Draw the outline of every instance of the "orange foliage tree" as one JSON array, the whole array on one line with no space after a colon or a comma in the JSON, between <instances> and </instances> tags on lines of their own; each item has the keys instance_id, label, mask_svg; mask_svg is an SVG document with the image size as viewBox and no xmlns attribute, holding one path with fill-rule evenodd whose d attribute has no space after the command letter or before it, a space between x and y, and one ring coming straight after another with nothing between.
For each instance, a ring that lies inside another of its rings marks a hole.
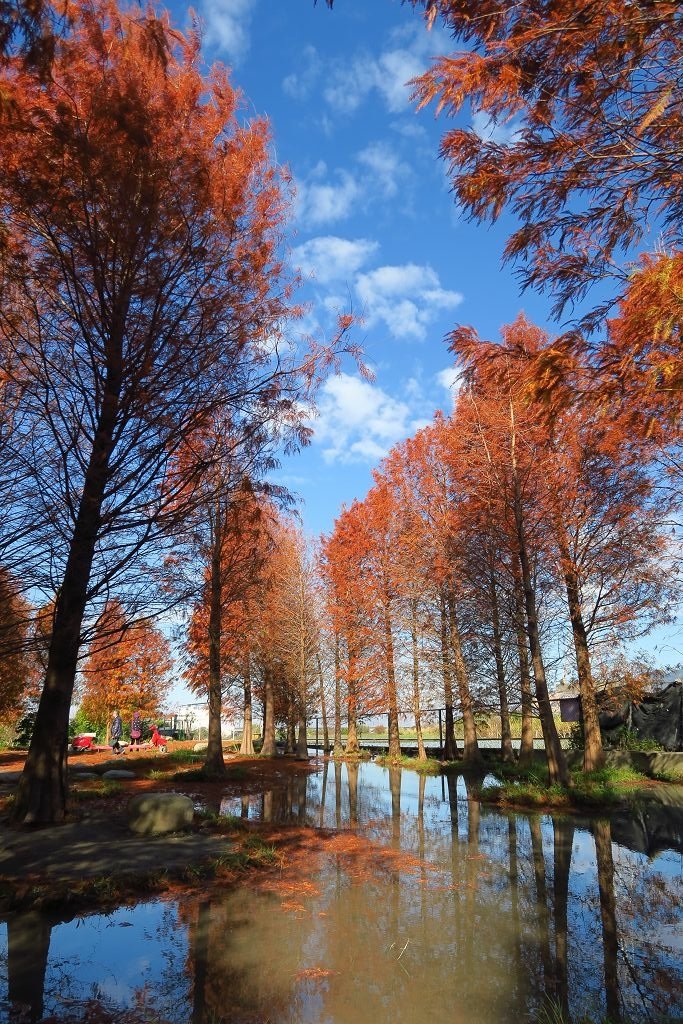
<instances>
[{"instance_id":1,"label":"orange foliage tree","mask_svg":"<svg viewBox=\"0 0 683 1024\"><path fill-rule=\"evenodd\" d=\"M136 709L144 717L154 718L162 713L164 701L170 685L169 675L173 666L169 642L162 632L146 620L128 621L123 607L118 600L110 600L107 604L96 625L88 656L82 668L81 709L88 719L108 738L110 720L115 709L119 711L124 721L129 720Z\"/></svg>"},{"instance_id":2,"label":"orange foliage tree","mask_svg":"<svg viewBox=\"0 0 683 1024\"><path fill-rule=\"evenodd\" d=\"M58 41L49 81L41 85L18 59L4 64L0 87L14 114L3 126L0 191L4 219L0 327L3 343L19 354L30 379L23 382L23 402L35 456L31 476L12 497L36 528L31 558L24 552L25 576L39 580L45 564L60 576L47 670L31 748L19 788L14 816L26 822L55 821L65 814L68 721L85 612L115 581L132 589L143 587L151 575L134 569L153 540L159 545L183 514L206 464L188 464L184 479L167 472L178 446L219 410L266 401L273 382L273 342L288 317L288 291L278 253L288 185L270 162L268 127L262 120L239 124L239 95L219 68L201 77L197 38L181 36L164 21L148 22L118 9L113 0L69 4L68 32Z\"/></svg>"}]
</instances>

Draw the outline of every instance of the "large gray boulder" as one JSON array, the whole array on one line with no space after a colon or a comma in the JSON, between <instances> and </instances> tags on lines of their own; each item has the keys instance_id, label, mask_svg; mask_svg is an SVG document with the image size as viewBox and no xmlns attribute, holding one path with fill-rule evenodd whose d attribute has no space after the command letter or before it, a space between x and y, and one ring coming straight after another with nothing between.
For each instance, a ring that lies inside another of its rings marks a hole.
<instances>
[{"instance_id":1,"label":"large gray boulder","mask_svg":"<svg viewBox=\"0 0 683 1024\"><path fill-rule=\"evenodd\" d=\"M131 830L140 834L158 834L177 831L192 825L194 811L193 802L188 796L172 793L150 793L136 796L128 803L128 823Z\"/></svg>"}]
</instances>

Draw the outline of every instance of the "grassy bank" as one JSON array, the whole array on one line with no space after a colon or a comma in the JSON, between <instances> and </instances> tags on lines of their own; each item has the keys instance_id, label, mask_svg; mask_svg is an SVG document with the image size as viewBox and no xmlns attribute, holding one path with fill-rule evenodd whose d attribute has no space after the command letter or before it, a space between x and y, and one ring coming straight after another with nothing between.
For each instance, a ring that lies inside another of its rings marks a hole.
<instances>
[{"instance_id":1,"label":"grassy bank","mask_svg":"<svg viewBox=\"0 0 683 1024\"><path fill-rule=\"evenodd\" d=\"M382 757L375 758L375 763L385 767L399 767L418 772L424 774L437 775L441 773L442 767L441 762L432 758L426 758L421 760L416 757L403 755L398 758Z\"/></svg>"},{"instance_id":2,"label":"grassy bank","mask_svg":"<svg viewBox=\"0 0 683 1024\"><path fill-rule=\"evenodd\" d=\"M478 787L477 796L484 802L514 807L585 808L617 806L632 801L645 788L657 784L631 766L607 766L591 772L575 769L571 774L571 784L567 787L549 783L547 770L543 765L534 764L526 768L498 763L489 769L502 780L497 784Z\"/></svg>"}]
</instances>

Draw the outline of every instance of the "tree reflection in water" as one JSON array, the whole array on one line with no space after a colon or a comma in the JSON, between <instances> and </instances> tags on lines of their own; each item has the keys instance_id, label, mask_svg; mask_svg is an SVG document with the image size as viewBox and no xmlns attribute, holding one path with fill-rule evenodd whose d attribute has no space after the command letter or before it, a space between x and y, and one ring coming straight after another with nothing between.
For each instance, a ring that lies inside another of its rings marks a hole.
<instances>
[{"instance_id":1,"label":"tree reflection in water","mask_svg":"<svg viewBox=\"0 0 683 1024\"><path fill-rule=\"evenodd\" d=\"M666 853L655 861L614 844L610 821L507 814L478 804L475 777L452 774L440 779L365 764L330 762L319 779L289 777L280 787L230 804L237 813L275 823L337 825L340 841L332 852L301 861L298 875L277 874L273 891L261 891L253 882L178 902L174 936L148 930L146 996L165 1007L156 1019L195 1024L280 1021L284 1024L359 1024L368 1020L401 1024L426 1019L495 1024L534 1019L548 997L561 1006L568 1019L661 1021L681 1004L681 965L673 936L680 923L681 857ZM14 915L8 925L8 998L34 1022L55 1011L63 937L75 924L52 930L53 950L48 958L52 921L37 915ZM184 944L186 975L175 1004L168 996L165 959L171 938ZM134 1007L143 983L109 991L110 1007ZM78 997L78 961L70 965L69 994ZM111 959L126 961L128 931ZM92 995L84 979L80 994L84 1002ZM99 928L113 941L118 935L100 923Z\"/></svg>"}]
</instances>

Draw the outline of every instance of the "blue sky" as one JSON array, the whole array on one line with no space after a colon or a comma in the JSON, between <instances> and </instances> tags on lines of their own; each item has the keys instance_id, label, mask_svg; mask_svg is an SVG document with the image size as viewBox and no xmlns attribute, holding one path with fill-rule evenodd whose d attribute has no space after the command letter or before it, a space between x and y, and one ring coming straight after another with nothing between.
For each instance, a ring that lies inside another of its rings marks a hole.
<instances>
[{"instance_id":1,"label":"blue sky","mask_svg":"<svg viewBox=\"0 0 683 1024\"><path fill-rule=\"evenodd\" d=\"M232 66L234 82L245 92L249 111L269 116L277 160L291 168L297 191L290 232L291 259L305 275L301 298L311 303L305 328L329 338L337 312L351 310L365 319L355 334L376 374L373 383L362 380L351 363L323 388L314 442L307 451L284 462L280 480L301 495L304 525L312 534L330 530L340 506L367 492L371 471L391 445L429 421L437 407L448 408L451 402L452 362L442 338L458 322L473 324L482 335L492 337L523 308L537 322L546 323L547 301L528 293L522 301L512 270L501 270L500 255L507 232L505 221L491 228L467 224L459 216L448 188L445 164L438 158L439 138L447 122L428 109L416 113L406 82L427 67L431 56L451 48L442 31L427 31L418 12L396 0L337 0L333 12L311 0L206 0L198 11L203 23L205 56ZM178 23L186 22L186 10L174 7Z\"/></svg>"}]
</instances>

